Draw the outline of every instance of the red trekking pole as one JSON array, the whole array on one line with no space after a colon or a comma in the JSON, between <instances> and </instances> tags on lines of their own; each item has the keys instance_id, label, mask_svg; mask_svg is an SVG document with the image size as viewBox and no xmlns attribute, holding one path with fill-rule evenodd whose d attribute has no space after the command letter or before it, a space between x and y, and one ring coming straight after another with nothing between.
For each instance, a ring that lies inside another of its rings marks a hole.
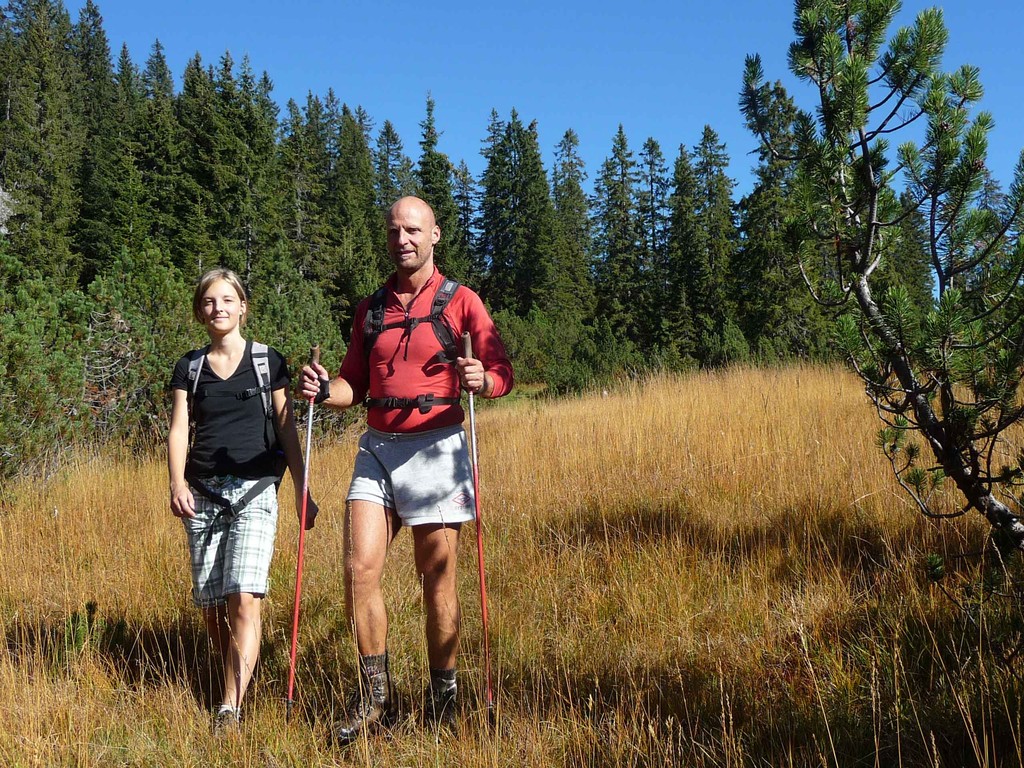
<instances>
[{"instance_id":1,"label":"red trekking pole","mask_svg":"<svg viewBox=\"0 0 1024 768\"><path fill-rule=\"evenodd\" d=\"M309 471L314 404L312 396L308 401L303 477L303 482L297 562L291 641L289 674L286 707L286 722L289 721L294 701L293 696L296 660L304 549L304 544L308 501ZM318 364L320 352L318 343L310 349L310 365Z\"/></svg>"},{"instance_id":2,"label":"red trekking pole","mask_svg":"<svg viewBox=\"0 0 1024 768\"><path fill-rule=\"evenodd\" d=\"M479 488L478 458L475 419L474 395L472 391L468 392L469 405L472 462L476 526L478 564L484 649L484 683L486 704L489 720L494 721L494 703L491 682L490 653L488 626L488 619L482 525ZM468 358L472 357L472 345L469 331L462 333L464 357Z\"/></svg>"}]
</instances>

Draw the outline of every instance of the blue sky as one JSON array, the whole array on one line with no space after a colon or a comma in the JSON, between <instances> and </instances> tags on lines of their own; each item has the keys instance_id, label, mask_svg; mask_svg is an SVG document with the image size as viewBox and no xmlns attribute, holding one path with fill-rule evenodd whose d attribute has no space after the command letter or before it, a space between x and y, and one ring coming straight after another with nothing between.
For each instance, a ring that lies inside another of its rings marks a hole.
<instances>
[{"instance_id":1,"label":"blue sky","mask_svg":"<svg viewBox=\"0 0 1024 768\"><path fill-rule=\"evenodd\" d=\"M133 0L97 0L115 60L123 42L141 67L159 37L179 86L186 61L198 51L206 64L216 64L226 50L238 61L247 54L256 72L267 71L275 84L274 96L283 106L290 97L303 105L308 90L323 96L330 87L344 103L365 108L378 127L388 118L396 127L408 153L415 161L427 93L434 96L441 151L467 162L476 176L483 169L479 151L492 107L505 119L514 107L526 123L536 118L546 167L550 170L555 146L567 128L576 130L591 183L610 150L612 138L621 122L635 153L649 136L659 141L670 167L681 143L690 147L699 141L705 123L712 125L727 146L738 195L749 191L755 141L744 128L737 104L745 54L760 52L768 79L781 79L800 105L809 108L812 94L786 72L786 50L792 39L792 3L788 0L734 0L725 3L670 0L474 3L449 1L416 4L405 0L383 3L294 0L288 4L263 0L178 0L156 3ZM942 6L951 35L944 64L947 70L966 62L980 67L986 95L981 106L994 114L996 125L990 140L990 168L1007 185L1024 140L1024 78L1016 70L1023 15L1017 0L959 0ZM906 2L896 24L908 24L929 2ZM67 2L74 20L85 1Z\"/></svg>"}]
</instances>

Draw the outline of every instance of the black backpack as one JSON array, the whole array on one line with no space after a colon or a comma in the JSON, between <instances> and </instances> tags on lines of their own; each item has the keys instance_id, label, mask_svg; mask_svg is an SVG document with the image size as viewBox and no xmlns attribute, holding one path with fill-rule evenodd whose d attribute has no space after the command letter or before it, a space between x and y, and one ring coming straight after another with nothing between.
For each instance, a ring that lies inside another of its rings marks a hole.
<instances>
[{"instance_id":1,"label":"black backpack","mask_svg":"<svg viewBox=\"0 0 1024 768\"><path fill-rule=\"evenodd\" d=\"M429 315L421 317L407 317L403 320L387 324L383 323L388 288L384 285L372 294L363 327L364 353L368 357L372 348L383 331L398 328L405 328L409 334L422 322L430 322L441 348L436 359L440 362L452 363L460 355L454 331L444 317L443 312L460 286L456 280L446 279L435 294Z\"/></svg>"},{"instance_id":2,"label":"black backpack","mask_svg":"<svg viewBox=\"0 0 1024 768\"><path fill-rule=\"evenodd\" d=\"M435 294L429 315L418 317L407 317L400 321L384 324L384 314L388 288L384 285L371 295L363 326L364 354L368 360L372 348L383 331L403 327L409 335L421 322L429 322L441 347L434 360L440 363L453 363L460 354L455 332L442 314L460 286L457 281L446 278ZM367 407L401 408L416 407L422 413L426 413L434 406L456 404L460 398L437 397L432 392L412 398L366 398L363 403Z\"/></svg>"},{"instance_id":3,"label":"black backpack","mask_svg":"<svg viewBox=\"0 0 1024 768\"><path fill-rule=\"evenodd\" d=\"M279 483L286 466L283 453L278 443L274 421L275 415L270 384L269 349L264 343L252 342L250 349L250 357L257 385L232 396L243 399L260 396L265 418L264 438L267 447L275 456L275 476L263 478L257 483L241 498L233 504L209 488L197 477L185 475L190 484L204 496L220 506L224 512L234 516L268 487ZM189 352L187 401L190 427L190 439L195 426L193 411L193 402L198 390L198 379L209 348L208 346Z\"/></svg>"}]
</instances>

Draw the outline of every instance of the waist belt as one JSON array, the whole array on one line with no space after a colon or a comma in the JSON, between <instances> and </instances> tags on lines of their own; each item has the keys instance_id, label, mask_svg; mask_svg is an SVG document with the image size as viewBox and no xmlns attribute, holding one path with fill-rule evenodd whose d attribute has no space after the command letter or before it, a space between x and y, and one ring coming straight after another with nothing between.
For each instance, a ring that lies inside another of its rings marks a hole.
<instances>
[{"instance_id":1,"label":"waist belt","mask_svg":"<svg viewBox=\"0 0 1024 768\"><path fill-rule=\"evenodd\" d=\"M430 394L420 395L415 398L398 398L394 397L380 398L373 398L367 397L364 401L364 405L368 408L380 408L399 409L417 407L422 415L428 413L433 406L450 405L459 403L459 398L438 397L431 393Z\"/></svg>"},{"instance_id":2,"label":"waist belt","mask_svg":"<svg viewBox=\"0 0 1024 768\"><path fill-rule=\"evenodd\" d=\"M222 496L209 488L197 478L190 473L185 476L190 485L203 496L222 508L221 514L226 513L234 517L271 485L275 485L280 482L280 477L269 476L261 478L237 501L232 503Z\"/></svg>"}]
</instances>

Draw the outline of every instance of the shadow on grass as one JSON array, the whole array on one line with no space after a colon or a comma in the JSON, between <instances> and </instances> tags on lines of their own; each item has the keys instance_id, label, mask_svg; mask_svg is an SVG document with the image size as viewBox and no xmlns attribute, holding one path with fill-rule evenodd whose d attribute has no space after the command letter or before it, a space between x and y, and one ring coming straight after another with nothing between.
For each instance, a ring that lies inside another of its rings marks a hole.
<instances>
[{"instance_id":1,"label":"shadow on grass","mask_svg":"<svg viewBox=\"0 0 1024 768\"><path fill-rule=\"evenodd\" d=\"M911 517L907 525L885 529L876 521L854 510L841 510L810 504L784 509L779 513L715 520L705 511L696 512L680 504L658 504L622 506L610 512L593 505L567 511L566 515L536 523L535 540L540 551L556 554L566 550L603 548L614 552L624 548L681 547L720 559L737 571L762 558L766 552L781 551L786 554L786 565L791 568L810 563L826 564L858 577L868 577L905 559L907 551L920 551L921 547L937 544L937 537L922 522ZM786 574L780 572L779 577L786 581Z\"/></svg>"},{"instance_id":2,"label":"shadow on grass","mask_svg":"<svg viewBox=\"0 0 1024 768\"><path fill-rule=\"evenodd\" d=\"M135 687L168 684L180 685L190 691L200 705L209 708L220 693L220 668L204 627L192 619L184 618L162 625L133 625L123 618L104 616L95 602L88 602L83 610L73 612L63 619L8 623L5 627L5 647L14 662L26 665L41 664L58 674L63 670L73 674L76 662L87 654L93 654L108 663L125 685Z\"/></svg>"},{"instance_id":3,"label":"shadow on grass","mask_svg":"<svg viewBox=\"0 0 1024 768\"><path fill-rule=\"evenodd\" d=\"M995 686L968 671L943 677L939 661L919 660L895 688L886 682L865 686L848 697L837 692L832 679L814 680L800 659L786 668L764 671L758 681L746 670L722 668L697 657L654 668L625 660L619 669L584 674L555 665L529 670L509 670L499 694L506 708L537 722L578 722L582 765L722 765L739 760L737 764L874 766L881 765L1018 765L1020 756L1021 686L1006 678Z\"/></svg>"},{"instance_id":4,"label":"shadow on grass","mask_svg":"<svg viewBox=\"0 0 1024 768\"><path fill-rule=\"evenodd\" d=\"M767 563L770 582L799 589L822 578L822 569L839 573L856 598L855 609L823 613L821 626L806 627L806 636L773 637L735 653L702 652L650 666L626 657L616 669L597 668L581 658L582 671L568 668L556 658L538 662L537 669L506 670L505 692L539 720L564 711L586 716L591 725L587 764L616 764L628 753L624 740L645 740L670 764L699 764L708 753L736 757L738 751L771 764L834 765L833 742L841 765L957 765L1002 764L1019 759L1024 686L1014 667L994 664L988 648L999 635L1019 636L1017 621L996 616L990 608L985 621L949 601L930 602L920 553L964 546L964 541L911 515L905 524L886 526L865 514L808 504L767 515L721 520L678 504L651 504L607 510L594 506L568 510L564 517L535 521L532 537L541 551L551 556L603 553L608 559L655 547L667 556L684 551L725 564L733 573L755 573ZM907 569L914 574L923 599L906 601Z\"/></svg>"}]
</instances>

